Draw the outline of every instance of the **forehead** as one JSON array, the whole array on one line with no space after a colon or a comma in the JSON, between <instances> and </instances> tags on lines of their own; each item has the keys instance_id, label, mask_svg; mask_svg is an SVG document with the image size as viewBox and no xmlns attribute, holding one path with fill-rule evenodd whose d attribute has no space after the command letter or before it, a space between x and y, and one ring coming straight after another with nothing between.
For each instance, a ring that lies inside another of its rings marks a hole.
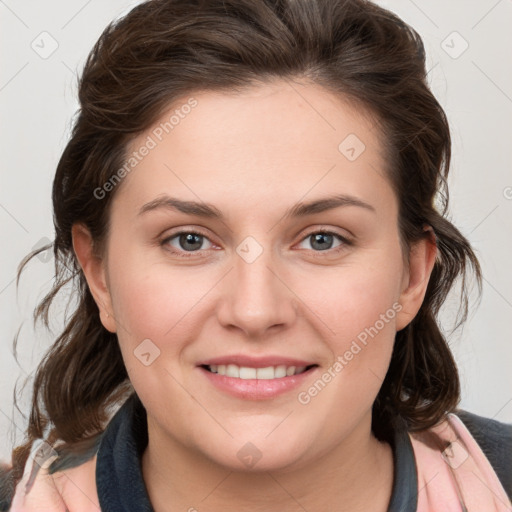
<instances>
[{"instance_id":1,"label":"forehead","mask_svg":"<svg viewBox=\"0 0 512 512\"><path fill-rule=\"evenodd\" d=\"M139 153L138 160L125 179L116 201L129 198L131 203L140 205L164 193L196 200L200 198L217 204L229 201L240 206L253 206L255 210L273 198L278 202L287 197L298 202L303 196L324 193L347 193L380 202L390 195L390 185L384 173L385 162L383 148L374 118L369 113L348 100L334 95L318 85L302 84L282 80L236 92L203 91L180 98L145 132L132 141L127 154Z\"/></svg>"}]
</instances>

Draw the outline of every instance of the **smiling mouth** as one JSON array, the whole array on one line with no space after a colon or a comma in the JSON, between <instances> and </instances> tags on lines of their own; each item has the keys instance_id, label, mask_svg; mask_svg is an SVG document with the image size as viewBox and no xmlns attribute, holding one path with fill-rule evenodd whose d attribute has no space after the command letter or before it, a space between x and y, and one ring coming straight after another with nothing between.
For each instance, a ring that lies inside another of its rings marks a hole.
<instances>
[{"instance_id":1,"label":"smiling mouth","mask_svg":"<svg viewBox=\"0 0 512 512\"><path fill-rule=\"evenodd\" d=\"M318 365L315 364L307 366L292 366L282 365L259 368L240 366L233 364L226 365L201 365L201 367L212 373L228 377L236 378L244 380L256 379L259 380L271 380L284 378L302 374Z\"/></svg>"}]
</instances>

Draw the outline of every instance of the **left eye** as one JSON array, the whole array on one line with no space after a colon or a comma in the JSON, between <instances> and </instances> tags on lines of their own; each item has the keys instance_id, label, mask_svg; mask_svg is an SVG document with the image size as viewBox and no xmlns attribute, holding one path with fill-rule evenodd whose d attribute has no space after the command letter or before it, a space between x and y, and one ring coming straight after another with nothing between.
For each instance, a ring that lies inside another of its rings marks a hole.
<instances>
[{"instance_id":1,"label":"left eye","mask_svg":"<svg viewBox=\"0 0 512 512\"><path fill-rule=\"evenodd\" d=\"M314 250L322 251L329 250L334 248L332 245L336 237L340 242L337 247L344 244L348 244L348 240L347 240L342 236L332 232L322 231L319 232L311 233L304 238L301 243L311 240L311 244Z\"/></svg>"}]
</instances>

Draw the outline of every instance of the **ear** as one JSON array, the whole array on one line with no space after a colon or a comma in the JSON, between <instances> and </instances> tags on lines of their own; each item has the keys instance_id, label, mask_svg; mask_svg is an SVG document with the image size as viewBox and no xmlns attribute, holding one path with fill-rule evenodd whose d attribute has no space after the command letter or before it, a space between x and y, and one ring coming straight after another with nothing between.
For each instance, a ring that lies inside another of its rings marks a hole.
<instances>
[{"instance_id":1,"label":"ear","mask_svg":"<svg viewBox=\"0 0 512 512\"><path fill-rule=\"evenodd\" d=\"M105 328L112 333L116 332L116 323L113 316L112 305L108 282L103 260L95 254L93 240L87 227L82 224L74 224L72 227L72 237L74 252L84 273L90 291L98 307L100 316L100 320Z\"/></svg>"},{"instance_id":2,"label":"ear","mask_svg":"<svg viewBox=\"0 0 512 512\"><path fill-rule=\"evenodd\" d=\"M431 274L435 263L437 252L436 238L432 228L429 226L424 229L429 232L427 237L424 238L412 245L409 254L409 263L404 272L402 286L402 290L399 301L402 307L401 311L397 314L396 327L397 331L406 327L414 318L418 312L423 302Z\"/></svg>"}]
</instances>

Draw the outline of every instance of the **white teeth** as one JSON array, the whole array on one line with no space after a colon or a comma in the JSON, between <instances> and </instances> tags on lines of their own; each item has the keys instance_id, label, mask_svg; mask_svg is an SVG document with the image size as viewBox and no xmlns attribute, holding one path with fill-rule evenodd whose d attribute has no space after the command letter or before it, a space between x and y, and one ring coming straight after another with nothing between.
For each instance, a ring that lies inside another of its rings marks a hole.
<instances>
[{"instance_id":1,"label":"white teeth","mask_svg":"<svg viewBox=\"0 0 512 512\"><path fill-rule=\"evenodd\" d=\"M239 377L242 379L256 379L257 377L257 371L255 368L241 367L240 366Z\"/></svg>"},{"instance_id":2,"label":"white teeth","mask_svg":"<svg viewBox=\"0 0 512 512\"><path fill-rule=\"evenodd\" d=\"M256 373L257 379L266 380L270 380L275 378L275 371L273 367L267 367L263 368L258 368L256 369Z\"/></svg>"},{"instance_id":3,"label":"white teeth","mask_svg":"<svg viewBox=\"0 0 512 512\"><path fill-rule=\"evenodd\" d=\"M263 368L240 367L234 364L230 364L226 365L210 365L209 369L212 373L216 373L230 377L238 378L246 380L251 379L269 380L273 379L282 378L288 376L297 375L305 371L306 367L301 365L301 367L280 365L275 367L272 366Z\"/></svg>"},{"instance_id":4,"label":"white teeth","mask_svg":"<svg viewBox=\"0 0 512 512\"><path fill-rule=\"evenodd\" d=\"M232 377L239 378L239 376L240 368L237 366L233 364L229 364L226 368L226 372L225 375L229 377Z\"/></svg>"},{"instance_id":5,"label":"white teeth","mask_svg":"<svg viewBox=\"0 0 512 512\"><path fill-rule=\"evenodd\" d=\"M274 374L275 378L281 378L286 376L287 374L287 367L284 365L279 365L281 366L277 366L274 371L275 375ZM295 367L291 366L290 369L292 368L294 369Z\"/></svg>"}]
</instances>

